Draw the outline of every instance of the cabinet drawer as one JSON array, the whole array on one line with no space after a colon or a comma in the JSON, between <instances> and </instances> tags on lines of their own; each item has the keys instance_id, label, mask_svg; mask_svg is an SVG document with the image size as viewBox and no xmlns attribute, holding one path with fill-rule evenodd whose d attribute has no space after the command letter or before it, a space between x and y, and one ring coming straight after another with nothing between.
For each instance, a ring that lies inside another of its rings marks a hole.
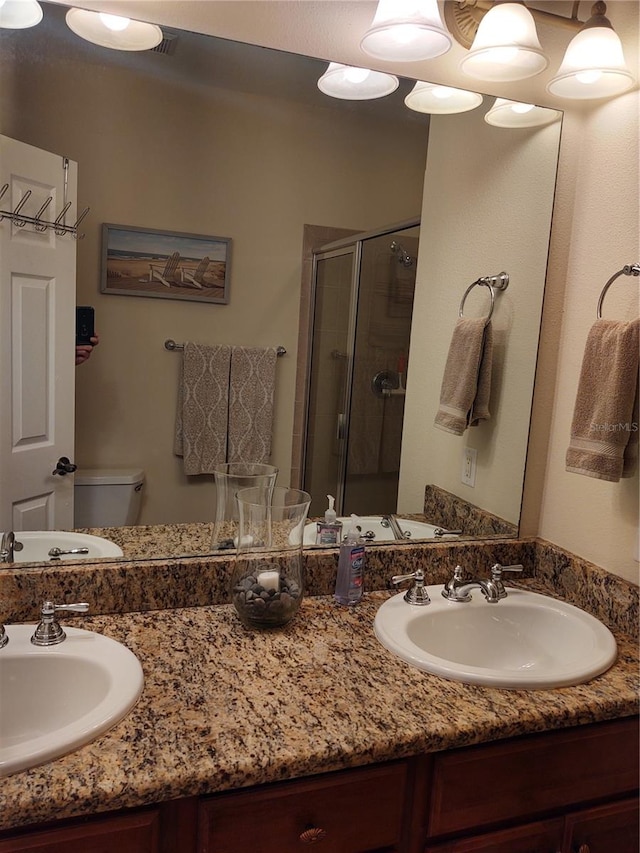
<instances>
[{"instance_id":1,"label":"cabinet drawer","mask_svg":"<svg viewBox=\"0 0 640 853\"><path fill-rule=\"evenodd\" d=\"M582 811L567 817L565 850L573 852L583 850L587 853L640 853L640 841L638 829L640 816L640 806L637 797L623 801Z\"/></svg>"},{"instance_id":2,"label":"cabinet drawer","mask_svg":"<svg viewBox=\"0 0 640 853\"><path fill-rule=\"evenodd\" d=\"M245 792L218 795L203 801L199 809L199 853L246 853L253 850L262 853L286 853L305 850L312 845L320 851L347 853L396 848L401 835L407 778L407 769L404 762L381 767L352 770L295 782L270 785L267 790L256 789Z\"/></svg>"},{"instance_id":3,"label":"cabinet drawer","mask_svg":"<svg viewBox=\"0 0 640 853\"><path fill-rule=\"evenodd\" d=\"M434 756L434 776L428 814L428 836L432 837L563 809L573 804L604 799L638 789L638 718L628 719L527 737L502 743L464 749Z\"/></svg>"},{"instance_id":4,"label":"cabinet drawer","mask_svg":"<svg viewBox=\"0 0 640 853\"><path fill-rule=\"evenodd\" d=\"M0 853L115 853L157 853L159 833L159 811L151 810L142 813L93 819L64 827L25 833L12 839L0 840Z\"/></svg>"},{"instance_id":5,"label":"cabinet drawer","mask_svg":"<svg viewBox=\"0 0 640 853\"><path fill-rule=\"evenodd\" d=\"M562 817L544 821L475 836L468 838L430 845L425 848L424 853L557 853L562 850L563 829L564 823Z\"/></svg>"}]
</instances>

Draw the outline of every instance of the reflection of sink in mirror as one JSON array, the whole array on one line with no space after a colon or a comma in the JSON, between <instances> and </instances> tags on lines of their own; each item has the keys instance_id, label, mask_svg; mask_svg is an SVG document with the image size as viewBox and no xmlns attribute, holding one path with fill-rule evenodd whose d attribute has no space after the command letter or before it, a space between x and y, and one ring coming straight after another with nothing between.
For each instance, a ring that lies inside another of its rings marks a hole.
<instances>
[{"instance_id":1,"label":"reflection of sink in mirror","mask_svg":"<svg viewBox=\"0 0 640 853\"><path fill-rule=\"evenodd\" d=\"M374 631L381 644L407 662L427 672L465 683L517 689L539 689L573 685L585 682L609 669L616 659L616 642L608 628L591 615L572 605L532 592L508 589L508 597L494 604L487 603L479 590L473 590L471 603L448 602L441 595L443 586L428 586L431 603L425 606L411 605L404 601L404 594L395 595L381 606L375 618Z\"/></svg>"},{"instance_id":2,"label":"reflection of sink in mirror","mask_svg":"<svg viewBox=\"0 0 640 853\"><path fill-rule=\"evenodd\" d=\"M364 516L359 518L358 524L365 539L373 544L381 542L389 542L396 541L393 532L384 516ZM428 523L395 517L407 540L429 538L433 538L437 527ZM315 520L306 526L304 538L304 545L315 545L317 529ZM343 524L342 534L344 537L352 519L348 516L337 519ZM374 533L374 537L366 537L369 532Z\"/></svg>"},{"instance_id":3,"label":"reflection of sink in mirror","mask_svg":"<svg viewBox=\"0 0 640 853\"><path fill-rule=\"evenodd\" d=\"M14 562L29 562L48 561L52 559L48 552L53 548L58 548L62 552L86 548L89 553L61 554L59 559L87 559L123 556L123 551L119 546L107 539L87 534L61 531L21 531L15 533L16 540L23 544L23 550L14 550Z\"/></svg>"},{"instance_id":4,"label":"reflection of sink in mirror","mask_svg":"<svg viewBox=\"0 0 640 853\"><path fill-rule=\"evenodd\" d=\"M30 639L34 631L34 625L7 625L6 630L9 642L0 652L0 776L5 776L67 754L104 733L122 719L134 706L143 689L143 673L139 661L129 649L111 638L88 631L65 626L66 639L58 645L42 648L32 645Z\"/></svg>"}]
</instances>

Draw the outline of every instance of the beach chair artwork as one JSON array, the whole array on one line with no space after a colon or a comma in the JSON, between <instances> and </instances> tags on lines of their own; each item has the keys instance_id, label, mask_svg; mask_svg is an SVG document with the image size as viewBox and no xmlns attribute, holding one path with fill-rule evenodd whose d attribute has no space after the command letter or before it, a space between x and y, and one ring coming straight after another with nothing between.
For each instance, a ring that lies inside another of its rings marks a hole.
<instances>
[{"instance_id":1,"label":"beach chair artwork","mask_svg":"<svg viewBox=\"0 0 640 853\"><path fill-rule=\"evenodd\" d=\"M199 263L196 269L192 272L181 267L181 284L184 286L190 286L202 289L203 285L208 286L204 281L204 277L210 264L210 258L206 255Z\"/></svg>"},{"instance_id":2,"label":"beach chair artwork","mask_svg":"<svg viewBox=\"0 0 640 853\"><path fill-rule=\"evenodd\" d=\"M181 283L177 278L177 271L180 260L180 253L176 250L167 260L163 267L156 264L149 264L149 275L148 279L141 279L141 281L152 281L156 280L160 282L165 286L170 288L172 284L175 285Z\"/></svg>"}]
</instances>

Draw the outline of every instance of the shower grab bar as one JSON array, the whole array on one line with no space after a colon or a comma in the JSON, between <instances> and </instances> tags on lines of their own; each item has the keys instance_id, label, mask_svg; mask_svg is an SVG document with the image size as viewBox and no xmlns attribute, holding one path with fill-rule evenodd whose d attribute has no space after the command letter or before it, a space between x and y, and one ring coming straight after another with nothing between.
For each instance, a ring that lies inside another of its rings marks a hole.
<instances>
[{"instance_id":1,"label":"shower grab bar","mask_svg":"<svg viewBox=\"0 0 640 853\"><path fill-rule=\"evenodd\" d=\"M496 290L501 292L507 289L509 282L509 274L503 271L497 274L482 277L473 282L465 291L462 298L459 309L459 317L463 319L464 313L464 305L467 297L473 288L477 286L484 286L488 288L490 292L491 302L489 313L485 319L485 323L488 323L492 316L494 310Z\"/></svg>"},{"instance_id":2,"label":"shower grab bar","mask_svg":"<svg viewBox=\"0 0 640 853\"><path fill-rule=\"evenodd\" d=\"M164 348L169 351L184 350L184 344L180 344L171 339L167 339L164 343ZM284 356L288 350L283 346L276 346L276 353L278 357Z\"/></svg>"},{"instance_id":3,"label":"shower grab bar","mask_svg":"<svg viewBox=\"0 0 640 853\"><path fill-rule=\"evenodd\" d=\"M640 276L640 264L627 264L612 276L606 283L603 288L600 295L597 306L597 319L602 319L602 307L605 295L610 287L614 282L618 278L622 275L633 276Z\"/></svg>"}]
</instances>

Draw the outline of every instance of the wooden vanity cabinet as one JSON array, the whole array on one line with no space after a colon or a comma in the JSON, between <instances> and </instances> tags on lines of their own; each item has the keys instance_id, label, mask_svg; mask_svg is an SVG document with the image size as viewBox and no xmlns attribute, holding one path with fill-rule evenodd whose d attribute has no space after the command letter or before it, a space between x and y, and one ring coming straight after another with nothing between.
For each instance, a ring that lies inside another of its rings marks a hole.
<instances>
[{"instance_id":1,"label":"wooden vanity cabinet","mask_svg":"<svg viewBox=\"0 0 640 853\"><path fill-rule=\"evenodd\" d=\"M638 717L545 733L235 791L168 802L152 807L67 821L63 824L0 833L0 853L288 853L312 847L328 853L577 853L639 853Z\"/></svg>"},{"instance_id":2,"label":"wooden vanity cabinet","mask_svg":"<svg viewBox=\"0 0 640 853\"><path fill-rule=\"evenodd\" d=\"M199 812L199 840L198 853L243 853L248 850L263 853L295 853L312 846L326 852L357 853L399 851L406 848L402 838L410 807L408 781L409 762L402 761L257 788L250 791L218 795L201 800Z\"/></svg>"}]
</instances>

